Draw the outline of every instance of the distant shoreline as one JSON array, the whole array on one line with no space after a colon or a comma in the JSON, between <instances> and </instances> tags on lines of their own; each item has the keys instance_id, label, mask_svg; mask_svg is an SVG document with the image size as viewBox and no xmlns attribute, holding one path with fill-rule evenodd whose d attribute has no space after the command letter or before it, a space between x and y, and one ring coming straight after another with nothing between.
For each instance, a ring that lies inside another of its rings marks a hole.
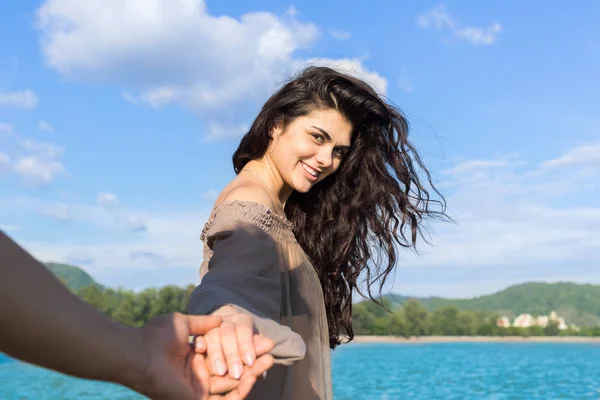
<instances>
[{"instance_id":1,"label":"distant shoreline","mask_svg":"<svg viewBox=\"0 0 600 400\"><path fill-rule=\"evenodd\" d=\"M506 336L502 337L498 336L425 336L408 338L391 336L380 336L356 335L351 343L435 343L482 342L480 343L489 342L493 343L510 342L520 342L524 343L528 342L545 343L596 343L600 344L600 337L560 336L531 336L527 337L517 336Z\"/></svg>"}]
</instances>

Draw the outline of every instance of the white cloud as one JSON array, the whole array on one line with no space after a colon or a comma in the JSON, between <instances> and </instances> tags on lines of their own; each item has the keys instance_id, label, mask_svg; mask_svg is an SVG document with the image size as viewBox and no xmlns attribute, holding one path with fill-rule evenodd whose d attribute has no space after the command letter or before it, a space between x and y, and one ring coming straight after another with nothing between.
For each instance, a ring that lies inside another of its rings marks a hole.
<instances>
[{"instance_id":1,"label":"white cloud","mask_svg":"<svg viewBox=\"0 0 600 400\"><path fill-rule=\"evenodd\" d=\"M449 169L443 171L444 174L451 175L462 175L473 172L478 172L495 168L502 168L513 167L522 164L522 162L515 161L511 161L511 158L514 158L514 155L509 157L505 157L501 159L487 160L471 160L463 162L456 166Z\"/></svg>"},{"instance_id":2,"label":"white cloud","mask_svg":"<svg viewBox=\"0 0 600 400\"><path fill-rule=\"evenodd\" d=\"M69 205L62 203L60 204L56 204L46 207L42 210L42 214L43 214L57 220L62 221L70 221L71 220Z\"/></svg>"},{"instance_id":3,"label":"white cloud","mask_svg":"<svg viewBox=\"0 0 600 400\"><path fill-rule=\"evenodd\" d=\"M20 176L29 184L33 186L43 186L49 184L61 176L68 176L68 172L60 160L62 156L63 152L62 148L51 143L23 138L13 130L12 126L7 124L0 125L0 145L4 150L2 158L2 170L13 172ZM7 132L7 135L1 135L2 132Z\"/></svg>"},{"instance_id":4,"label":"white cloud","mask_svg":"<svg viewBox=\"0 0 600 400\"><path fill-rule=\"evenodd\" d=\"M600 263L600 209L597 204L598 192L589 192L585 180L578 181L566 192L556 189L562 185L562 176L537 164L524 161L515 154L488 160L465 161L446 171L443 179L450 211L458 224L433 224L433 247L419 246L421 254L415 257L402 249L399 263L404 269L400 275L406 278L409 269L414 277L418 271L425 271L432 284L441 287L440 280L430 278L438 269L448 275L461 272L466 282L470 281L479 288L496 288L499 282L515 282L535 276L538 281L566 276L565 268L573 276L600 282L600 274L591 272L586 276L586 266ZM38 257L45 260L65 260L82 251L95 262L87 268L90 273L108 276L128 269L151 270L167 279L170 271L180 268L195 276L202 259L202 244L198 238L213 204L206 204L199 210L124 209L120 206L108 211L97 204L69 204L69 214L75 240L63 239L56 241L23 243ZM78 237L76 229L79 224L94 226L101 232L119 230L118 238L106 240ZM576 173L582 165L564 166L566 176ZM34 209L41 205L18 201ZM218 192L208 191L203 197L209 198ZM144 232L136 234L126 232L137 229ZM494 278L484 278L493 272Z\"/></svg>"},{"instance_id":5,"label":"white cloud","mask_svg":"<svg viewBox=\"0 0 600 400\"><path fill-rule=\"evenodd\" d=\"M97 196L96 200L98 204L105 208L109 208L118 204L118 198L115 194L109 193L99 193Z\"/></svg>"},{"instance_id":6,"label":"white cloud","mask_svg":"<svg viewBox=\"0 0 600 400\"><path fill-rule=\"evenodd\" d=\"M145 250L138 250L130 253L130 259L133 261L140 261L144 263L164 263L168 260L166 257L158 253L151 251Z\"/></svg>"},{"instance_id":7,"label":"white cloud","mask_svg":"<svg viewBox=\"0 0 600 400\"><path fill-rule=\"evenodd\" d=\"M455 30L455 35L460 38L464 39L472 44L477 45L489 45L494 43L499 35L502 31L502 25L498 23L495 23L485 28L466 27Z\"/></svg>"},{"instance_id":8,"label":"white cloud","mask_svg":"<svg viewBox=\"0 0 600 400\"><path fill-rule=\"evenodd\" d=\"M136 96L132 94L127 92L123 92L121 95L122 98L126 101L130 103L135 105L139 103L139 101L136 97Z\"/></svg>"},{"instance_id":9,"label":"white cloud","mask_svg":"<svg viewBox=\"0 0 600 400\"><path fill-rule=\"evenodd\" d=\"M179 88L163 86L148 91L142 95L142 99L152 107L155 108L161 108L177 99L179 97L184 95Z\"/></svg>"},{"instance_id":10,"label":"white cloud","mask_svg":"<svg viewBox=\"0 0 600 400\"><path fill-rule=\"evenodd\" d=\"M24 229L20 226L16 225L6 225L0 224L0 231L5 231L10 233L11 232L16 232L21 231Z\"/></svg>"},{"instance_id":11,"label":"white cloud","mask_svg":"<svg viewBox=\"0 0 600 400\"><path fill-rule=\"evenodd\" d=\"M120 217L120 223L128 230L135 232L145 232L148 228L146 220L142 217L137 215L126 215Z\"/></svg>"},{"instance_id":12,"label":"white cloud","mask_svg":"<svg viewBox=\"0 0 600 400\"><path fill-rule=\"evenodd\" d=\"M95 263L94 258L88 253L84 251L77 251L66 255L65 259L66 263L70 264L79 265L91 265Z\"/></svg>"},{"instance_id":13,"label":"white cloud","mask_svg":"<svg viewBox=\"0 0 600 400\"><path fill-rule=\"evenodd\" d=\"M24 151L21 156L17 157L13 166L14 170L23 177L31 184L35 186L46 185L52 182L59 176L67 175L65 167L59 160L63 152L62 148L50 143L27 139L21 141L21 146Z\"/></svg>"},{"instance_id":14,"label":"white cloud","mask_svg":"<svg viewBox=\"0 0 600 400\"><path fill-rule=\"evenodd\" d=\"M5 123L0 123L0 133L4 134L11 135L14 133L13 127L11 124Z\"/></svg>"},{"instance_id":15,"label":"white cloud","mask_svg":"<svg viewBox=\"0 0 600 400\"><path fill-rule=\"evenodd\" d=\"M78 205L77 212L77 220L114 229L118 229L137 233L141 232L145 232L149 229L147 223L148 217L132 211L127 210L119 206L119 199L114 193L102 192L97 195L96 200L97 206Z\"/></svg>"},{"instance_id":16,"label":"white cloud","mask_svg":"<svg viewBox=\"0 0 600 400\"><path fill-rule=\"evenodd\" d=\"M118 203L107 203L101 204L97 201L91 204L83 204L67 199L60 203L50 202L40 199L28 197L22 197L14 199L0 199L0 218L2 212L11 215L38 213L58 220L69 221L79 225L94 226L110 231L133 232L146 232L149 228L150 221L155 220L152 212L141 212L120 207ZM161 226L162 230L170 230L165 226Z\"/></svg>"},{"instance_id":17,"label":"white cloud","mask_svg":"<svg viewBox=\"0 0 600 400\"><path fill-rule=\"evenodd\" d=\"M35 108L38 104L39 100L37 96L34 92L29 89L19 91L9 92L0 90L0 108L12 108L31 109Z\"/></svg>"},{"instance_id":18,"label":"white cloud","mask_svg":"<svg viewBox=\"0 0 600 400\"><path fill-rule=\"evenodd\" d=\"M40 130L47 131L47 132L54 133L54 129L48 122L44 121L39 121L38 123L38 127Z\"/></svg>"},{"instance_id":19,"label":"white cloud","mask_svg":"<svg viewBox=\"0 0 600 400\"><path fill-rule=\"evenodd\" d=\"M320 32L314 24L297 20L298 12L293 7L280 16L267 12L250 12L237 18L210 15L202 0L101 1L47 0L37 11L37 24L42 34L41 40L43 54L48 65L71 79L93 82L105 82L121 85L127 95L122 97L131 102L141 101L155 108L176 105L188 108L218 125L230 124L235 127L248 123L260 104L281 82L310 61L295 56L298 50L308 48L319 38ZM385 79L374 72L369 71L357 60L330 60L347 66L351 64L370 79L379 91L387 85ZM226 137L231 137L231 130L226 129L219 131Z\"/></svg>"},{"instance_id":20,"label":"white cloud","mask_svg":"<svg viewBox=\"0 0 600 400\"><path fill-rule=\"evenodd\" d=\"M371 85L376 92L383 95L386 94L388 81L375 72L370 71L363 66L360 60L356 59L339 59L317 58L310 58L303 64L298 64L298 68L310 65L325 66L333 68L342 72L356 76L364 80Z\"/></svg>"},{"instance_id":21,"label":"white cloud","mask_svg":"<svg viewBox=\"0 0 600 400\"><path fill-rule=\"evenodd\" d=\"M63 165L59 162L52 160L48 160L34 156L29 156L25 157L21 157L14 163L14 170L21 175L31 184L35 186L39 186L46 185L55 180L57 176L65 175L66 171Z\"/></svg>"},{"instance_id":22,"label":"white cloud","mask_svg":"<svg viewBox=\"0 0 600 400\"><path fill-rule=\"evenodd\" d=\"M47 142L43 142L30 139L25 139L21 141L21 145L24 149L30 153L32 153L44 158L56 158L61 156L63 152L62 148L55 145Z\"/></svg>"},{"instance_id":23,"label":"white cloud","mask_svg":"<svg viewBox=\"0 0 600 400\"><path fill-rule=\"evenodd\" d=\"M572 149L562 157L537 164L524 162L515 155L500 157L490 160L478 160L466 161L444 172L445 178L443 191L450 194L447 199L451 216L457 221L456 225L436 223L433 228L434 247L421 246L422 255L409 257L402 263L417 266L499 268L550 265L560 263L565 266L589 265L600 262L600 254L596 250L600 244L600 208L595 200L600 194L592 184L597 181L597 176L579 174L587 165L572 163L562 164L563 171L550 170L545 165L554 165L556 160L571 161L569 155L580 154L580 149Z\"/></svg>"},{"instance_id":24,"label":"white cloud","mask_svg":"<svg viewBox=\"0 0 600 400\"><path fill-rule=\"evenodd\" d=\"M502 25L498 23L493 23L486 27L466 26L462 24L449 14L443 5L432 9L417 17L417 24L423 29L433 28L439 31L444 30L449 30L456 38L464 40L474 45L490 45L494 43L502 31Z\"/></svg>"},{"instance_id":25,"label":"white cloud","mask_svg":"<svg viewBox=\"0 0 600 400\"><path fill-rule=\"evenodd\" d=\"M554 168L566 167L576 165L581 165L594 166L600 168L600 145L589 145L587 146L583 146L572 149L562 156L555 159L549 160L542 164L543 167Z\"/></svg>"},{"instance_id":26,"label":"white cloud","mask_svg":"<svg viewBox=\"0 0 600 400\"><path fill-rule=\"evenodd\" d=\"M349 31L334 29L330 29L329 32L332 37L339 40L349 40L352 36L350 32Z\"/></svg>"},{"instance_id":27,"label":"white cloud","mask_svg":"<svg viewBox=\"0 0 600 400\"><path fill-rule=\"evenodd\" d=\"M233 138L239 138L249 131L249 125L241 123L239 124L223 123L216 121L209 121L208 125L207 134L202 138L202 142L209 142L222 139Z\"/></svg>"},{"instance_id":28,"label":"white cloud","mask_svg":"<svg viewBox=\"0 0 600 400\"><path fill-rule=\"evenodd\" d=\"M196 211L150 210L131 210L121 209L109 213L98 205L78 204L68 204L68 211L70 218L72 237L51 238L41 241L24 240L19 242L40 260L68 260L76 264L76 259L87 260L94 264L85 267L92 275L125 269L142 268L147 270L158 269L184 268L190 271L189 277L195 277L202 259L202 243L198 237L208 216L208 208L201 212ZM2 207L11 206L14 213L19 212L27 213L38 209L49 210L55 205L36 200L19 199L10 205L1 201ZM144 226L143 234L124 232L123 220L130 220L132 228ZM98 235L93 237L79 235L77 229L81 227L93 227L98 231ZM108 237L119 237L113 240L97 239L108 233Z\"/></svg>"}]
</instances>

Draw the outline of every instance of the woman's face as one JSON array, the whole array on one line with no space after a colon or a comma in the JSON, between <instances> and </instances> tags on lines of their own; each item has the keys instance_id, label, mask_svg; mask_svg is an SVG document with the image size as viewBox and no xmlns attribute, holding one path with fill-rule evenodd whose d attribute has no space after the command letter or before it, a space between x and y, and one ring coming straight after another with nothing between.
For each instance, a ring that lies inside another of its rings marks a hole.
<instances>
[{"instance_id":1,"label":"woman's face","mask_svg":"<svg viewBox=\"0 0 600 400\"><path fill-rule=\"evenodd\" d=\"M338 111L331 109L317 109L306 115L298 118L289 123L284 131L276 128L273 132L273 140L269 149L269 153L284 182L297 192L307 193L314 185L333 173L338 169L351 144L352 126Z\"/></svg>"}]
</instances>

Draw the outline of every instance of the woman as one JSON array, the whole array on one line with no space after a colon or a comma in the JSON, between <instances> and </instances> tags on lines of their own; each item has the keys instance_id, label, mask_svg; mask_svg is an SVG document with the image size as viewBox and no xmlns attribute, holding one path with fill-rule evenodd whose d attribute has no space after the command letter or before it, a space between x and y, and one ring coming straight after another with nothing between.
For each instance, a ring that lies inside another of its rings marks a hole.
<instances>
[{"instance_id":1,"label":"woman","mask_svg":"<svg viewBox=\"0 0 600 400\"><path fill-rule=\"evenodd\" d=\"M332 399L329 351L341 343L342 336L352 340L352 295L355 290L362 295L357 281L360 275L366 280L365 288L370 298L372 285L378 284L380 289L397 261L397 246L414 247L424 216L444 216L444 201L432 201L421 179L425 178L436 193L428 173L407 137L409 127L400 112L380 98L370 86L359 79L325 67L309 67L275 93L265 104L233 156L234 170L238 175L221 193L201 236L204 243L204 261L201 267L202 282L190 297L189 311L193 314L212 314L224 317L223 325L206 335L210 363L215 374L238 374L250 333L248 324L274 341L275 364L264 381L257 383L249 397L253 399ZM430 210L431 203L441 206L439 211Z\"/></svg>"}]
</instances>

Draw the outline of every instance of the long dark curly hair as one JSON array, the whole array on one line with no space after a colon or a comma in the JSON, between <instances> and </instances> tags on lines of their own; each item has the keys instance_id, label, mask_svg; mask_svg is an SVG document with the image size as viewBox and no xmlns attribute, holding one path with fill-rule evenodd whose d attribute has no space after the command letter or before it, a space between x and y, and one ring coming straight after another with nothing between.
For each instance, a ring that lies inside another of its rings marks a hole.
<instances>
[{"instance_id":1,"label":"long dark curly hair","mask_svg":"<svg viewBox=\"0 0 600 400\"><path fill-rule=\"evenodd\" d=\"M304 116L316 109L335 109L352 124L353 130L350 149L336 172L317 184L307 193L294 192L287 201L285 209L286 217L294 223L297 240L314 265L323 288L330 338L330 347L334 348L341 343L341 337L353 339L352 318L352 296L354 289L365 299L364 289L370 299L377 302L372 290L375 285L380 293L397 262L397 246L416 249L417 236L423 237L423 224L425 217L444 217L446 204L443 197L433 184L429 173L416 150L408 139L408 123L399 110L385 101L364 81L330 68L310 66L284 85L267 100L248 132L242 139L233 156L234 171L238 174L248 162L263 157L271 141L271 132L274 127L282 124L284 128L297 117ZM439 200L430 199L430 190L439 195ZM358 280L361 275L364 280L362 290Z\"/></svg>"}]
</instances>

